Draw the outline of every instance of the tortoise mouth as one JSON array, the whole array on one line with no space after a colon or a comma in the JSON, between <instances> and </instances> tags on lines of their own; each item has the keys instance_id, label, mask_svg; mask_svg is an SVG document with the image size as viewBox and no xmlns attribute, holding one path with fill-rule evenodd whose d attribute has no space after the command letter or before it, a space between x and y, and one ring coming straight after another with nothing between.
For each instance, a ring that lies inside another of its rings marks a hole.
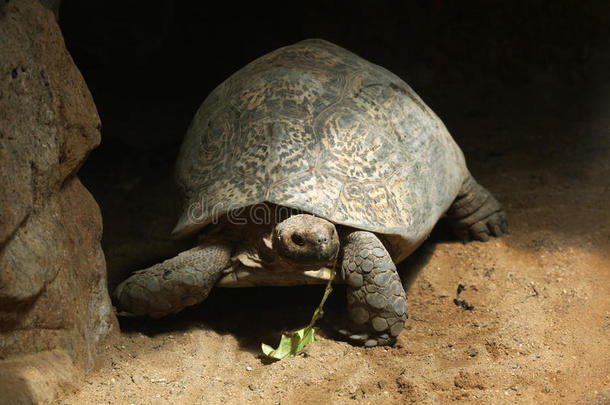
<instances>
[{"instance_id":1,"label":"tortoise mouth","mask_svg":"<svg viewBox=\"0 0 610 405\"><path fill-rule=\"evenodd\" d=\"M336 273L330 267L321 267L315 270L287 271L268 270L258 268L254 269L241 267L233 270L227 273L218 280L216 286L221 287L236 288L245 287L268 286L290 286L317 285L326 284L330 278L336 279Z\"/></svg>"}]
</instances>

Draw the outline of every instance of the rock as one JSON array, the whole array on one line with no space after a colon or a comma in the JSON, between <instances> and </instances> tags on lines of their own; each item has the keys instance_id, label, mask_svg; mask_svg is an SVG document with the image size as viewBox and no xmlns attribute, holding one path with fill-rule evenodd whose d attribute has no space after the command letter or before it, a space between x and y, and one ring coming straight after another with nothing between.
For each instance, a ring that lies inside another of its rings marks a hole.
<instances>
[{"instance_id":1,"label":"rock","mask_svg":"<svg viewBox=\"0 0 610 405\"><path fill-rule=\"evenodd\" d=\"M71 376L77 371L92 368L98 342L117 328L106 286L105 261L100 244L102 224L98 206L75 175L89 153L100 141L100 123L94 103L83 79L67 51L53 13L34 0L14 0L0 3L0 137L0 360L0 387L13 386L13 395L23 395L24 401L43 402L52 400L58 386L50 376L44 390L31 388L40 386L37 375L51 370L58 375ZM5 371L10 367L28 370L29 364L34 371L16 379ZM63 359L54 367L39 367L48 357Z\"/></svg>"},{"instance_id":2,"label":"rock","mask_svg":"<svg viewBox=\"0 0 610 405\"><path fill-rule=\"evenodd\" d=\"M142 375L135 373L131 375L131 379L134 384L138 386L144 385L145 381Z\"/></svg>"},{"instance_id":3,"label":"rock","mask_svg":"<svg viewBox=\"0 0 610 405\"><path fill-rule=\"evenodd\" d=\"M3 361L0 367L0 404L36 404L49 402L49 398L53 398L58 387L68 388L73 382L79 378L79 373L73 365L71 359L64 350L55 350L24 356L14 359ZM23 396L27 391L27 397Z\"/></svg>"}]
</instances>

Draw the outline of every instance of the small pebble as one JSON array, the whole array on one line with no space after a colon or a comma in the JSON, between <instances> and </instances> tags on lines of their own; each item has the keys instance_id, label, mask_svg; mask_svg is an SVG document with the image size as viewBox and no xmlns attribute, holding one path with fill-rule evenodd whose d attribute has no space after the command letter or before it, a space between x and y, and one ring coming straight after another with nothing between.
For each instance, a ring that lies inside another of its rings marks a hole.
<instances>
[{"instance_id":1,"label":"small pebble","mask_svg":"<svg viewBox=\"0 0 610 405\"><path fill-rule=\"evenodd\" d=\"M252 367L248 366L246 368L247 371L252 371Z\"/></svg>"}]
</instances>

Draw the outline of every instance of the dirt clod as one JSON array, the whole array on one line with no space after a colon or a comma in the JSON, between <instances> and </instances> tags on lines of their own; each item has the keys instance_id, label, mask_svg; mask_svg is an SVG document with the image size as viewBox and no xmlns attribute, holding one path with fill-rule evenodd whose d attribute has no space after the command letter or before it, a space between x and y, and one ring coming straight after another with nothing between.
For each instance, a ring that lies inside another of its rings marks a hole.
<instances>
[{"instance_id":1,"label":"dirt clod","mask_svg":"<svg viewBox=\"0 0 610 405\"><path fill-rule=\"evenodd\" d=\"M463 284L458 284L456 295L456 297L453 301L456 306L460 307L464 310L473 310L474 306L468 303L465 299L461 299L460 296L461 292L465 290L467 288L462 285Z\"/></svg>"}]
</instances>

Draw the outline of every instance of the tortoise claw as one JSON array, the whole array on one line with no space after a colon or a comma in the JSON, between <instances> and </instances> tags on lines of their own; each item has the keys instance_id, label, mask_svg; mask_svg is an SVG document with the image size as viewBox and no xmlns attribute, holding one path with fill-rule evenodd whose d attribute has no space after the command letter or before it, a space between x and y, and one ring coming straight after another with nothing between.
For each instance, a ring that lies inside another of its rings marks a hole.
<instances>
[{"instance_id":1,"label":"tortoise claw","mask_svg":"<svg viewBox=\"0 0 610 405\"><path fill-rule=\"evenodd\" d=\"M341 338L351 343L351 344L368 347L374 347L380 345L392 345L396 342L396 338L392 337L387 333L369 333L365 332L355 333L349 331L348 329L343 328L336 331Z\"/></svg>"}]
</instances>

